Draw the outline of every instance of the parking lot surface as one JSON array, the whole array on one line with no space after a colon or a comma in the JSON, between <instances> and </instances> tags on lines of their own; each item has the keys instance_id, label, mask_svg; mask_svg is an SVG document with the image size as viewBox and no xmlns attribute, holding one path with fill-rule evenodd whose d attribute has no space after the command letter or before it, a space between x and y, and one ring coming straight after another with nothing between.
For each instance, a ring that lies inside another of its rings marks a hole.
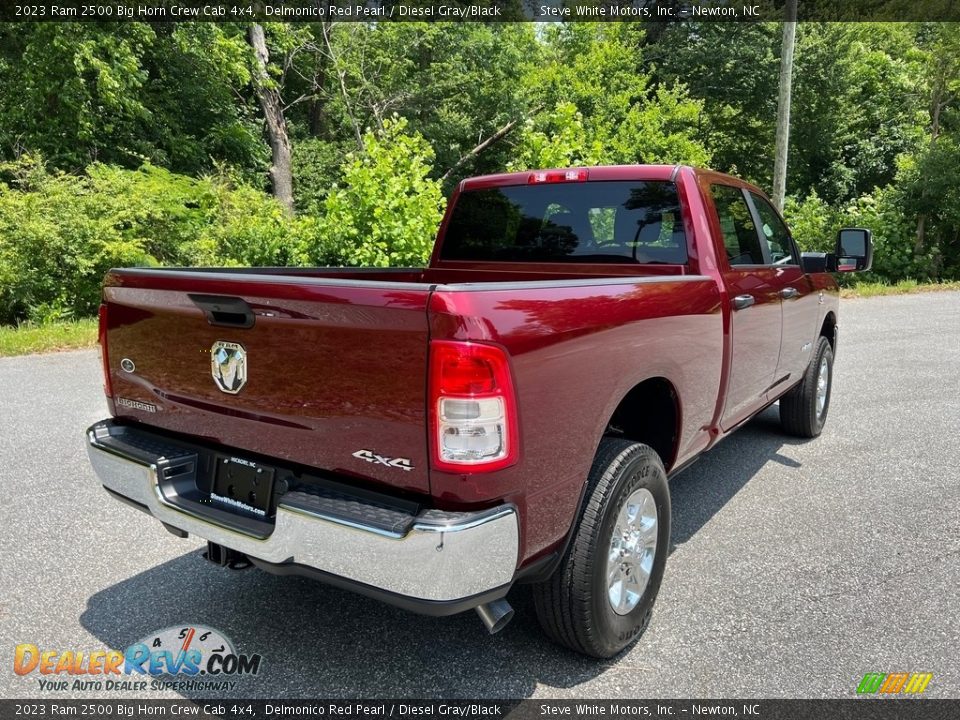
<instances>
[{"instance_id":1,"label":"parking lot surface","mask_svg":"<svg viewBox=\"0 0 960 720\"><path fill-rule=\"evenodd\" d=\"M175 538L145 516L111 499L100 487L86 459L82 430L106 414L95 351L0 359L0 533L4 550L0 571L1 697L130 697L130 693L40 692L36 673L22 677L11 671L15 644L30 643L60 652L124 647L164 627L199 624L223 631L242 653L261 653L264 665L257 676L240 678L228 697L422 697L464 698L851 697L865 672L933 672L927 697L960 696L960 292L843 301L834 392L826 429L819 439L805 443L781 434L774 406L673 480L674 546L650 629L637 645L614 661L589 661L550 644L539 632L527 592L514 591L517 618L500 635L489 637L474 612L446 619L420 617L310 581L215 567L200 558L201 540ZM190 692L155 691L139 697L192 697Z\"/></svg>"}]
</instances>

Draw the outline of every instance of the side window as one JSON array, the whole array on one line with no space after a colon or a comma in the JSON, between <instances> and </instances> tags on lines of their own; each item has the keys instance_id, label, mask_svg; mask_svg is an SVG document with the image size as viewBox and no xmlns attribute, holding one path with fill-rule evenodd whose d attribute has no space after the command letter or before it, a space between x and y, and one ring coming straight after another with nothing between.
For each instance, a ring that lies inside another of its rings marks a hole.
<instances>
[{"instance_id":1,"label":"side window","mask_svg":"<svg viewBox=\"0 0 960 720\"><path fill-rule=\"evenodd\" d=\"M798 260L794 256L789 231L774 208L763 198L751 192L750 196L756 208L761 224L761 234L768 246L771 264L777 265L798 264Z\"/></svg>"},{"instance_id":2,"label":"side window","mask_svg":"<svg viewBox=\"0 0 960 720\"><path fill-rule=\"evenodd\" d=\"M764 264L758 233L750 211L742 192L739 188L722 185L711 185L711 193L718 216L728 260L731 265L749 265Z\"/></svg>"}]
</instances>

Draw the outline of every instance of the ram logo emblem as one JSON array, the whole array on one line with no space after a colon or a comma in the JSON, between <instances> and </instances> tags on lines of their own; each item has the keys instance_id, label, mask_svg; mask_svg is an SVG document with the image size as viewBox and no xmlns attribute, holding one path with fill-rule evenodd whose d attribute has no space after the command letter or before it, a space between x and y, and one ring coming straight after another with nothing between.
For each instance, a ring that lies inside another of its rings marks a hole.
<instances>
[{"instance_id":1,"label":"ram logo emblem","mask_svg":"<svg viewBox=\"0 0 960 720\"><path fill-rule=\"evenodd\" d=\"M222 392L230 394L237 394L247 382L247 355L243 346L237 343L222 341L216 341L211 348L211 372L215 383Z\"/></svg>"}]
</instances>

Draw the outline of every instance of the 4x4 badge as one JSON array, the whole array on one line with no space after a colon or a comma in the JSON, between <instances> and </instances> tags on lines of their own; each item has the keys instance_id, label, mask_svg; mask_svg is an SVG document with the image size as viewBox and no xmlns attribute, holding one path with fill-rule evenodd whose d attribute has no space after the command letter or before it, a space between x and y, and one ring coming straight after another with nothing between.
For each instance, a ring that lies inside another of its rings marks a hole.
<instances>
[{"instance_id":1,"label":"4x4 badge","mask_svg":"<svg viewBox=\"0 0 960 720\"><path fill-rule=\"evenodd\" d=\"M230 394L237 394L247 382L247 353L241 344L224 341L216 341L211 348L211 372L215 383L221 391Z\"/></svg>"},{"instance_id":2,"label":"4x4 badge","mask_svg":"<svg viewBox=\"0 0 960 720\"><path fill-rule=\"evenodd\" d=\"M411 460L406 458L391 458L379 455L369 450L363 449L353 453L352 456L367 462L385 465L386 466L401 469L405 471L410 471L414 469Z\"/></svg>"}]
</instances>

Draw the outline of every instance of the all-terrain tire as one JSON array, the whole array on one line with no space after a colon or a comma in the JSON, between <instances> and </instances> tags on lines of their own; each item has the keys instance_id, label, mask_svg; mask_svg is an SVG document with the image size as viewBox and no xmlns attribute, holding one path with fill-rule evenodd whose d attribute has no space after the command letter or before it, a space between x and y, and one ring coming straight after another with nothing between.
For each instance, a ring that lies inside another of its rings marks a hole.
<instances>
[{"instance_id":1,"label":"all-terrain tire","mask_svg":"<svg viewBox=\"0 0 960 720\"><path fill-rule=\"evenodd\" d=\"M829 408L832 385L834 356L833 351L826 337L820 336L814 353L800 383L780 399L779 409L781 424L785 432L791 435L803 438L814 438L820 434L824 426ZM825 380L825 388L820 385ZM825 367L825 375L821 372Z\"/></svg>"},{"instance_id":2,"label":"all-terrain tire","mask_svg":"<svg viewBox=\"0 0 960 720\"><path fill-rule=\"evenodd\" d=\"M666 473L659 455L648 446L619 438L603 438L587 480L583 507L568 547L559 565L550 578L533 586L534 605L542 628L552 640L577 652L599 658L610 658L638 639L649 625L655 600L659 590L669 549L671 508ZM656 527L649 530L650 538L656 537L656 545L648 579L637 604L628 611L617 612L609 595L608 559L614 551L611 545L621 511L628 498L647 497L646 509L650 509L649 496L640 489L648 490L656 507Z\"/></svg>"}]
</instances>

